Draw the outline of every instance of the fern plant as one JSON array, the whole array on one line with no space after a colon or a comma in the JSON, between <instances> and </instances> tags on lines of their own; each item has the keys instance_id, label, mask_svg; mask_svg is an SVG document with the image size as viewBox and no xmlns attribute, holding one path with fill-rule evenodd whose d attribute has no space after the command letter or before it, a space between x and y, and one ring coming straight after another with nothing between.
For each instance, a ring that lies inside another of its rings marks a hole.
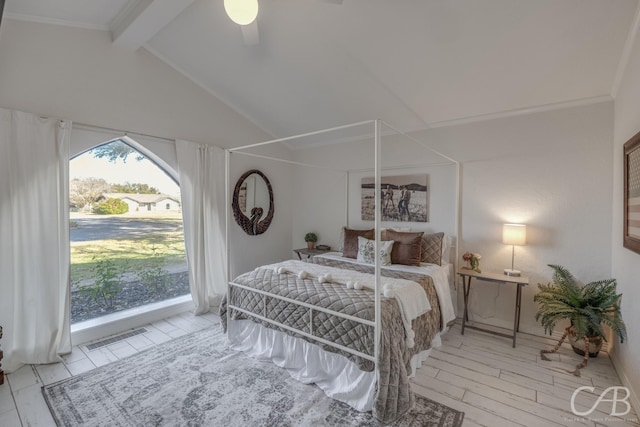
<instances>
[{"instance_id":1,"label":"fern plant","mask_svg":"<svg viewBox=\"0 0 640 427\"><path fill-rule=\"evenodd\" d=\"M557 265L548 265L555 270L552 277L553 283L545 285L539 283L540 292L534 296L534 301L540 305L535 318L540 321L546 332L551 335L557 322L567 318L573 326L576 339L599 336L605 338L602 325L606 325L610 327L623 343L626 338L626 328L621 316L619 302L622 295L616 293L616 279L610 279L591 282L581 287L573 275L564 267Z\"/></svg>"},{"instance_id":2,"label":"fern plant","mask_svg":"<svg viewBox=\"0 0 640 427\"><path fill-rule=\"evenodd\" d=\"M579 375L579 368L586 366L589 353L589 343L602 339L606 339L603 329L603 325L610 327L622 344L627 337L625 324L622 319L619 303L622 295L616 293L616 279L599 280L581 286L572 274L565 267L549 264L554 271L552 278L553 283L545 284L538 284L540 292L534 296L534 301L539 304L535 319L541 323L547 333L551 334L558 321L568 319L571 323L554 349L541 351L542 359L549 360L543 353L552 353L558 350L566 337L571 334L576 340L584 340L586 349L584 362L572 373Z\"/></svg>"}]
</instances>

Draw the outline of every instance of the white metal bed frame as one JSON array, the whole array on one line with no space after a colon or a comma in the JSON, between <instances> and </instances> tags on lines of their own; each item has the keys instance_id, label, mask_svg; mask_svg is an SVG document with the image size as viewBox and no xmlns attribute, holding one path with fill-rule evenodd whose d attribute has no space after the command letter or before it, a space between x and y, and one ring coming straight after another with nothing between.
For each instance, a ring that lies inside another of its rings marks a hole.
<instances>
[{"instance_id":1,"label":"white metal bed frame","mask_svg":"<svg viewBox=\"0 0 640 427\"><path fill-rule=\"evenodd\" d=\"M373 362L377 378L380 347L381 326L380 305L381 301L380 292L380 273L381 269L379 257L375 257L374 271L375 277L374 286L375 298L374 321L367 320L271 293L242 285L234 282L228 276L227 303L227 326L231 320L231 310L238 311L260 320L290 331ZM458 259L460 220L460 196L461 170L459 162L437 151L418 140L398 130L381 120L375 119L288 137L258 143L225 150L225 163L226 175L225 182L227 206L231 206L230 173L230 155L234 153L307 167L322 168L321 166L298 162L245 152L243 150L276 143L289 141L369 124L374 124L374 174L375 190L374 201L376 207L381 206L381 172L382 168L381 155L381 127L383 123L388 128L447 160L447 164L454 164L456 169L455 227L456 241L455 249L456 255L454 260ZM313 334L313 311L318 311L366 325L374 327L374 354L370 355L333 342L317 336ZM266 317L266 298L271 298L287 302L309 310L309 333ZM231 292L233 287L247 290L262 295L264 311L262 316L232 304ZM375 245L375 254L380 252L380 241L381 209L376 208L374 215ZM231 276L230 261L230 246L229 238L230 216L227 212L226 221L227 275ZM347 174L346 181L346 220L348 224L349 171L341 171ZM425 164L419 166L428 166L432 164Z\"/></svg>"}]
</instances>

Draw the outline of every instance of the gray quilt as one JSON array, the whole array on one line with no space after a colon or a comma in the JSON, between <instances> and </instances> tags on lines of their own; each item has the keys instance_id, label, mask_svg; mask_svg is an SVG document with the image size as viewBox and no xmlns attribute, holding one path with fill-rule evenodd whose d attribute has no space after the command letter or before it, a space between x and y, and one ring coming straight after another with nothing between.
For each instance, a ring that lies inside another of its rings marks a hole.
<instances>
[{"instance_id":1,"label":"gray quilt","mask_svg":"<svg viewBox=\"0 0 640 427\"><path fill-rule=\"evenodd\" d=\"M413 355L430 347L432 338L442 327L438 298L430 276L382 269L381 275L389 277L402 278L418 282L426 291L432 310L414 320L412 326L416 334L414 348L408 349L405 344L405 333L398 305L395 299L381 298L381 345L379 357L379 375L374 414L382 423L390 423L401 417L413 407L414 399L408 376L410 372L410 360ZM294 274L276 274L272 269L257 269L236 278L233 282L364 319L374 320L374 294L372 290L354 290L340 284L321 283L312 279L300 279ZM309 318L308 309L264 296L247 290L232 288L230 299L234 305L309 333ZM313 331L315 335L370 355L374 355L374 332L372 327L316 311L313 316ZM370 371L374 369L374 363L265 322L252 318L265 326L279 330L317 344L325 350L342 354L355 362L361 370ZM311 260L317 264L360 271L373 274L373 266L356 264L333 259L316 257ZM220 314L223 327L226 332L226 297L221 306ZM230 317L234 319L248 319L248 315L232 310Z\"/></svg>"}]
</instances>

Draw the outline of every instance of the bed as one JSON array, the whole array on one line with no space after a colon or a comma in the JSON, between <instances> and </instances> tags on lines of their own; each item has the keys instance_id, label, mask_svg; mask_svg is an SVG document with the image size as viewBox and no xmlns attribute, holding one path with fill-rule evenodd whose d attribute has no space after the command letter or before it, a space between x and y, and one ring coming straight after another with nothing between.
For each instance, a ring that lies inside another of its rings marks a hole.
<instances>
[{"instance_id":1,"label":"bed","mask_svg":"<svg viewBox=\"0 0 640 427\"><path fill-rule=\"evenodd\" d=\"M221 306L221 318L232 348L243 351L254 357L271 361L287 369L294 378L307 383L316 383L328 396L344 402L361 411L371 410L382 423L390 423L400 418L413 407L414 399L409 380L434 345L439 346L440 334L454 318L450 289L452 266L439 258L437 263L422 262L423 257L412 265L394 263L381 268L380 335L379 347L376 352L375 315L375 265L359 259L346 251L313 257L308 262L291 260L259 267L234 279L230 284L228 297ZM408 308L423 293L428 308ZM423 233L396 233L393 237L420 236L420 243L424 243ZM442 232L433 236L442 243ZM359 236L359 240L373 241ZM391 245L400 246L391 240Z\"/></svg>"},{"instance_id":2,"label":"bed","mask_svg":"<svg viewBox=\"0 0 640 427\"><path fill-rule=\"evenodd\" d=\"M453 282L453 267L446 262L458 257L445 255L443 233L428 233L396 229L383 230L381 202L381 173L419 173L430 166L429 194L437 195L430 227L439 227L458 237L460 163L379 120L372 120L225 150L227 201L231 207L231 154L242 154L253 162L279 162L306 171L297 175L296 185L321 206L297 204L293 231L315 229L319 218L324 227L344 221L339 253L313 257L308 263L293 260L259 266L247 265L238 270L248 272L232 274L231 259L236 265L246 261L244 252L233 253L228 214L226 232L228 288L220 313L231 346L253 357L269 361L284 368L295 378L306 383L314 383L329 396L346 403L360 411L371 411L384 425L396 421L412 408L415 400L408 380L439 341L449 322L455 319L450 286ZM273 143L304 148L296 152L295 160L268 156L262 149ZM366 205L373 216L373 223L361 216L365 205L363 178L372 176L374 185ZM284 236L271 234L271 238L282 246ZM333 147L329 156L324 148L328 143ZM342 198L338 189L343 185L345 190Z\"/></svg>"}]
</instances>

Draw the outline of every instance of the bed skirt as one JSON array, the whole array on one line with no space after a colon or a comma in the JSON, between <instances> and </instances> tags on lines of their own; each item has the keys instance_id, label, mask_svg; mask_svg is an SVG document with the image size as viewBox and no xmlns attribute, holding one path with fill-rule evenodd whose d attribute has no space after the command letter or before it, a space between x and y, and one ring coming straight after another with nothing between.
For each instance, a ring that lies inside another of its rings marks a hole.
<instances>
[{"instance_id":1,"label":"bed skirt","mask_svg":"<svg viewBox=\"0 0 640 427\"><path fill-rule=\"evenodd\" d=\"M306 384L315 383L329 397L345 403L361 412L372 411L375 399L377 378L375 371L362 371L351 361L342 355L326 351L307 341L247 320L230 320L227 334L230 347L235 350L240 351L259 360L269 361L286 370L295 379ZM411 378L415 375L416 370L429 355L432 350L428 349L413 356L411 363ZM442 345L439 332L432 341L432 348Z\"/></svg>"}]
</instances>

